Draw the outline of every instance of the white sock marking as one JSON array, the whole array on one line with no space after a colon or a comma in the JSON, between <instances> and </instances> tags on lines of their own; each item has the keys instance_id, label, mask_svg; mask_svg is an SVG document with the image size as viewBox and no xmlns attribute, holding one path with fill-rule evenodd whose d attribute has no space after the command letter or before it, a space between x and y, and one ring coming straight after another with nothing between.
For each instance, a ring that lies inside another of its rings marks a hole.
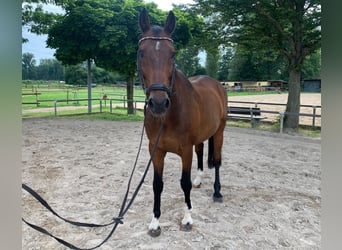
<instances>
[{"instance_id":1,"label":"white sock marking","mask_svg":"<svg viewBox=\"0 0 342 250\"><path fill-rule=\"evenodd\" d=\"M159 226L159 219L158 219L153 216L152 220L149 226L149 230L157 230Z\"/></svg>"},{"instance_id":2,"label":"white sock marking","mask_svg":"<svg viewBox=\"0 0 342 250\"><path fill-rule=\"evenodd\" d=\"M185 212L184 217L182 221L183 226L184 225L188 224L192 225L193 223L193 219L192 221L191 215L192 209L188 209L186 205L185 210Z\"/></svg>"},{"instance_id":3,"label":"white sock marking","mask_svg":"<svg viewBox=\"0 0 342 250\"><path fill-rule=\"evenodd\" d=\"M193 182L194 186L199 186L201 184L201 180L203 175L203 171L201 170L197 170L197 174L195 180Z\"/></svg>"}]
</instances>

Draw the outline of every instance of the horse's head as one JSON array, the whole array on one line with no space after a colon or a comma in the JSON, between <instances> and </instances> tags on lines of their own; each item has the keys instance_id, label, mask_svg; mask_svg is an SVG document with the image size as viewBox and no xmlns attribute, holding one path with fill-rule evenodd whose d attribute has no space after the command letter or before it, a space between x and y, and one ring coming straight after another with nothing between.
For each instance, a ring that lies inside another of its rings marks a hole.
<instances>
[{"instance_id":1,"label":"horse's head","mask_svg":"<svg viewBox=\"0 0 342 250\"><path fill-rule=\"evenodd\" d=\"M146 10L143 10L140 14L139 23L142 34L140 41L139 39L138 60L138 67L140 80L145 90L147 103L150 111L156 116L161 116L165 115L171 104L170 102L170 98L174 81L175 65L175 50L173 46L173 40L171 39L171 35L174 30L176 21L173 12L170 11L165 24L164 27L156 26L151 26Z\"/></svg>"}]
</instances>

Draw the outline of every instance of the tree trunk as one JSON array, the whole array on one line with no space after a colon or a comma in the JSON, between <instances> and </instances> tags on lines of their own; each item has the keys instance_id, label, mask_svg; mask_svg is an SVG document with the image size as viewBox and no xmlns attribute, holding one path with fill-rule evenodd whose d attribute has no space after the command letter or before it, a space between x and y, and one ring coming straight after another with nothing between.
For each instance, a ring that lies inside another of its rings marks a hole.
<instances>
[{"instance_id":1,"label":"tree trunk","mask_svg":"<svg viewBox=\"0 0 342 250\"><path fill-rule=\"evenodd\" d=\"M285 115L284 126L285 130L290 131L297 131L299 126L299 116L294 114L298 114L300 110L300 89L301 72L300 70L293 69L293 68L289 70L289 81L288 83L289 91L286 109L286 112L293 113Z\"/></svg>"},{"instance_id":2,"label":"tree trunk","mask_svg":"<svg viewBox=\"0 0 342 250\"><path fill-rule=\"evenodd\" d=\"M133 75L129 75L127 78L127 109L127 113L130 114L134 114L133 99L134 94L133 81Z\"/></svg>"},{"instance_id":3,"label":"tree trunk","mask_svg":"<svg viewBox=\"0 0 342 250\"><path fill-rule=\"evenodd\" d=\"M91 83L92 85L91 70L91 60L89 57L87 60L87 77L88 93L88 113L91 113L92 111L92 95L91 91L92 93L92 88Z\"/></svg>"}]
</instances>

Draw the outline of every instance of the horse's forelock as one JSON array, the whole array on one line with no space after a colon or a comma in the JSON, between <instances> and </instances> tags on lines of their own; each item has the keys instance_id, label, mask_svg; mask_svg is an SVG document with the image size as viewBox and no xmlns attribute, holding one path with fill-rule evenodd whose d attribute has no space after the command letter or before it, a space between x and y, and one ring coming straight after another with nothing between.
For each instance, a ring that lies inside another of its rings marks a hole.
<instances>
[{"instance_id":1,"label":"horse's forelock","mask_svg":"<svg viewBox=\"0 0 342 250\"><path fill-rule=\"evenodd\" d=\"M155 25L151 27L151 28L153 35L157 36L160 35L160 34L163 30L163 28L159 26Z\"/></svg>"}]
</instances>

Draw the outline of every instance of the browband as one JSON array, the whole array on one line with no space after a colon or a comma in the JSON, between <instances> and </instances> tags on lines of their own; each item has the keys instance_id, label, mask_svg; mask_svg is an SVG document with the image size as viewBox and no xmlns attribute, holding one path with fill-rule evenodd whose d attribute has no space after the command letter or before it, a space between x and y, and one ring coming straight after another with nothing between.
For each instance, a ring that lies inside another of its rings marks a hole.
<instances>
[{"instance_id":1,"label":"browband","mask_svg":"<svg viewBox=\"0 0 342 250\"><path fill-rule=\"evenodd\" d=\"M139 46L141 42L145 40L167 40L173 43L173 40L171 38L167 37L152 37L149 36L141 38L138 42L138 44Z\"/></svg>"}]
</instances>

